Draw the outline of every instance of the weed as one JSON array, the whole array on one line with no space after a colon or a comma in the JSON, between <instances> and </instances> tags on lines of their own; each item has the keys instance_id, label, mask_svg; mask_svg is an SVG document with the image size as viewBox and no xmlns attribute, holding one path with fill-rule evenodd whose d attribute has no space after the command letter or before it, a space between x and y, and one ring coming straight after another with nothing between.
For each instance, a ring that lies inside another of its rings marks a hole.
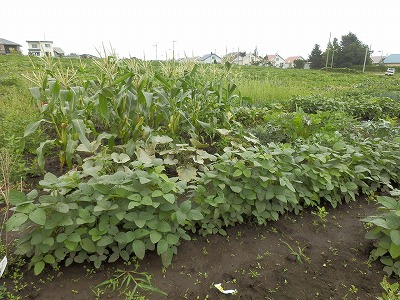
<instances>
[{"instance_id":1,"label":"weed","mask_svg":"<svg viewBox=\"0 0 400 300\"><path fill-rule=\"evenodd\" d=\"M250 277L253 278L257 278L261 276L261 274L254 270L249 270L248 275L252 276Z\"/></svg>"},{"instance_id":2,"label":"weed","mask_svg":"<svg viewBox=\"0 0 400 300\"><path fill-rule=\"evenodd\" d=\"M303 263L303 260L308 263L312 262L310 258L306 256L305 251L305 249L308 247L306 246L302 248L299 245L298 247L298 251L296 252L287 242L283 241L282 241L289 249L291 252L291 254L295 256L297 261L298 261L301 263Z\"/></svg>"},{"instance_id":3,"label":"weed","mask_svg":"<svg viewBox=\"0 0 400 300\"><path fill-rule=\"evenodd\" d=\"M382 288L384 291L382 292L382 296L377 297L378 300L395 300L400 299L400 284L397 282L390 284L387 280L387 276L384 276L380 284Z\"/></svg>"},{"instance_id":4,"label":"weed","mask_svg":"<svg viewBox=\"0 0 400 300\"><path fill-rule=\"evenodd\" d=\"M158 293L165 296L168 294L153 286L151 281L152 279L152 275L145 272L137 272L140 265L136 262L133 270L127 270L117 269L113 277L105 281L94 287L93 292L97 294L104 292L108 289L114 291L118 290L121 295L125 295L129 299L133 299L133 297L140 295L139 290ZM106 288L103 290L99 289L102 287Z\"/></svg>"},{"instance_id":5,"label":"weed","mask_svg":"<svg viewBox=\"0 0 400 300\"><path fill-rule=\"evenodd\" d=\"M317 207L317 211L313 211L312 214L319 217L319 220L315 220L313 221L313 225L317 225L316 226L320 224L325 228L327 220L326 218L329 213L326 211L325 207Z\"/></svg>"}]
</instances>

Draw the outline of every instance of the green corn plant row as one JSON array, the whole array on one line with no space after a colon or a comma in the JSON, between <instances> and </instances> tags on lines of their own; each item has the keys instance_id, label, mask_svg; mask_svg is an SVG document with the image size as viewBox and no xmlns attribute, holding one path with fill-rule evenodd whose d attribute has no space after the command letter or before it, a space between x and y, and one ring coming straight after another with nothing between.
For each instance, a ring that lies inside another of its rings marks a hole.
<instances>
[{"instance_id":1,"label":"green corn plant row","mask_svg":"<svg viewBox=\"0 0 400 300\"><path fill-rule=\"evenodd\" d=\"M129 60L120 60L110 56L96 62L100 72L96 79L68 81L71 85L66 87L58 78L50 77L54 72L37 76L41 82L33 81L37 85L29 89L41 114L40 120L29 125L23 136L27 137L41 128L48 129L52 138L42 142L37 149L39 167L44 173L44 150L47 145L54 145L58 150L61 169L66 163L70 169L74 163L81 163L80 151L95 153L102 144L111 148L128 143L135 144L138 140L147 139L154 133L167 134L175 139L187 141L191 138L210 145L217 136L215 129L220 128L230 129L232 125L231 118L231 106L245 99L235 93L236 85L230 81L230 65L226 64L226 71L210 80L199 66L195 65L169 78L161 72L155 72L145 64L136 64Z\"/></svg>"}]
</instances>

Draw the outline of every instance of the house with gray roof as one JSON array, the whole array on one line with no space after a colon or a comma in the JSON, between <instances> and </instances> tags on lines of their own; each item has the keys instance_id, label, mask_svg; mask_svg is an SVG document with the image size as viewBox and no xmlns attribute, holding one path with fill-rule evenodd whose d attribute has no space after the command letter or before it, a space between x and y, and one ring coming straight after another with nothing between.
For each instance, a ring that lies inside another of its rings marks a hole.
<instances>
[{"instance_id":1,"label":"house with gray roof","mask_svg":"<svg viewBox=\"0 0 400 300\"><path fill-rule=\"evenodd\" d=\"M55 56L58 57L62 57L66 54L65 53L60 47L53 47L54 53Z\"/></svg>"},{"instance_id":2,"label":"house with gray roof","mask_svg":"<svg viewBox=\"0 0 400 300\"><path fill-rule=\"evenodd\" d=\"M17 43L1 38L0 39L0 54L9 54L13 52L14 51L20 52L21 51L20 49L21 45Z\"/></svg>"},{"instance_id":3,"label":"house with gray roof","mask_svg":"<svg viewBox=\"0 0 400 300\"><path fill-rule=\"evenodd\" d=\"M383 60L384 65L389 66L400 66L400 54L390 54Z\"/></svg>"}]
</instances>

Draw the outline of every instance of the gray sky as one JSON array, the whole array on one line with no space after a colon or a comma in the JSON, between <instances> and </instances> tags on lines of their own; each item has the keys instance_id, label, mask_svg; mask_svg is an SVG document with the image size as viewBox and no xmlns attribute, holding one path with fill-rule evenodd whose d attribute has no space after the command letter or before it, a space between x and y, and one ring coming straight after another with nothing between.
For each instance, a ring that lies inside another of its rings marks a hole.
<instances>
[{"instance_id":1,"label":"gray sky","mask_svg":"<svg viewBox=\"0 0 400 300\"><path fill-rule=\"evenodd\" d=\"M134 56L140 58L155 59L157 49L158 59L172 58L172 47L175 51L175 58L194 55L199 56L212 52L222 56L227 52L238 51L253 51L257 45L259 55L279 53L283 58L298 55L307 57L315 44L319 44L324 52L330 35L341 40L341 36L353 32L365 44L372 45L373 55L389 54L400 53L400 40L396 34L400 25L397 16L400 12L400 0L337 0L333 1L315 0L281 0L277 1L259 0L238 1L234 0L204 0L200 1L182 0L62 0L0 0L0 37L22 44L23 53L27 52L27 40L50 40L54 42L54 46L61 47L67 54L71 52L97 54L96 49L101 49L103 44L108 51L111 45L121 57Z\"/></svg>"}]
</instances>

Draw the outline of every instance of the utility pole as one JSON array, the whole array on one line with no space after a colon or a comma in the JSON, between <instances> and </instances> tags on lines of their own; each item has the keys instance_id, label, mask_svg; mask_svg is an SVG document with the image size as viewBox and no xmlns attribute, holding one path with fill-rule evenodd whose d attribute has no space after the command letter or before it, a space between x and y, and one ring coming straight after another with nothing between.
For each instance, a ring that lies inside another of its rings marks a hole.
<instances>
[{"instance_id":1,"label":"utility pole","mask_svg":"<svg viewBox=\"0 0 400 300\"><path fill-rule=\"evenodd\" d=\"M157 60L158 60L157 53L157 42L154 43L156 44L152 45L155 47L156 59Z\"/></svg>"},{"instance_id":2,"label":"utility pole","mask_svg":"<svg viewBox=\"0 0 400 300\"><path fill-rule=\"evenodd\" d=\"M327 68L328 64L329 57L330 45L331 36L331 32L330 32L328 44L327 50L326 65L325 67Z\"/></svg>"},{"instance_id":3,"label":"utility pole","mask_svg":"<svg viewBox=\"0 0 400 300\"><path fill-rule=\"evenodd\" d=\"M365 70L366 61L367 57L367 55L370 51L371 54L373 52L369 49L373 46L369 46L371 47L367 47L366 50L364 59L363 70L363 74Z\"/></svg>"},{"instance_id":4,"label":"utility pole","mask_svg":"<svg viewBox=\"0 0 400 300\"><path fill-rule=\"evenodd\" d=\"M175 42L176 42L178 41L173 41L172 55L172 57L173 63L175 61L174 52L174 46Z\"/></svg>"},{"instance_id":5,"label":"utility pole","mask_svg":"<svg viewBox=\"0 0 400 300\"><path fill-rule=\"evenodd\" d=\"M337 49L332 49L332 55L331 64L331 68L333 68L334 54L336 50L337 52Z\"/></svg>"}]
</instances>

